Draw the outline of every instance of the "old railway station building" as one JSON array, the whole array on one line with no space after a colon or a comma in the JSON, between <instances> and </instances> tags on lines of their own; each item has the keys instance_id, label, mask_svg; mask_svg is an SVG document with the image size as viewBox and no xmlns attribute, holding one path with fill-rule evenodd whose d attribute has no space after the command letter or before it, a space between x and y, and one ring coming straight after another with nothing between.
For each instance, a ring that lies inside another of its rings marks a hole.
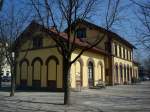
<instances>
[{"instance_id":1,"label":"old railway station building","mask_svg":"<svg viewBox=\"0 0 150 112\"><path fill-rule=\"evenodd\" d=\"M94 41L97 36L100 35L106 34L104 38L97 46L83 53L79 59L71 66L70 75L71 88L74 89L78 87L85 88L93 87L97 85L99 81L102 81L109 85L122 84L130 84L132 78L138 78L138 67L137 63L133 61L133 52L134 46L126 40L115 33L107 30L89 22L84 20L80 19L76 21L76 33L77 39L76 37L75 43L80 49L75 50L72 55L72 60L79 53L82 48L83 47L79 47L85 43L84 38L91 42ZM41 89L53 91L63 91L63 80L62 69L63 67L61 54L58 52L57 47L58 47L55 42L51 37L57 35L54 28L49 29L50 36L43 30L43 26L33 21L17 39L17 45L16 59L17 63L16 68L16 82L17 88L24 89ZM66 38L66 34L65 31L59 34L59 38Z\"/></svg>"}]
</instances>

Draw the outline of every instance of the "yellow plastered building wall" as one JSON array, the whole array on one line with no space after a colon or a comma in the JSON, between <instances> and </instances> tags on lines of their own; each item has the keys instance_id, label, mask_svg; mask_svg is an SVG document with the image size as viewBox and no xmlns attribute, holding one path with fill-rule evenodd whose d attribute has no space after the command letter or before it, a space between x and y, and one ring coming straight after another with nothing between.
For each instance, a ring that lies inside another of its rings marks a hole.
<instances>
[{"instance_id":1,"label":"yellow plastered building wall","mask_svg":"<svg viewBox=\"0 0 150 112\"><path fill-rule=\"evenodd\" d=\"M76 88L79 86L85 88L92 86L96 86L100 80L106 82L106 83L110 82L113 84L117 83L118 84L130 83L132 77L138 77L138 66L133 63L133 48L129 46L123 42L118 40L111 37L108 38L106 34L103 40L96 46L105 52L95 52L91 50L84 52L81 56L76 62L72 64L70 71L70 80L71 88ZM63 80L62 67L63 69L62 57L59 53L57 49L56 43L53 41L51 37L46 35L45 33L40 31L35 28L32 35L24 37L21 42L17 55L16 62L17 60L17 73L16 82L17 86L26 87L25 86L39 88L37 87L47 88L52 90L59 89L63 89ZM86 28L86 39L91 42L97 38L102 36L104 32L103 33L99 30L80 23L76 29L81 28ZM34 48L33 43L33 38L42 38L42 48ZM80 53L81 49L78 49L72 53L71 61ZM106 45L107 42L111 42L111 52L108 53Z\"/></svg>"},{"instance_id":2,"label":"yellow plastered building wall","mask_svg":"<svg viewBox=\"0 0 150 112\"><path fill-rule=\"evenodd\" d=\"M47 87L49 82L52 84L50 85L54 85L58 88L62 88L62 78L63 80L62 71L62 57L58 52L56 47L54 47L55 43L50 37L45 37L41 40L43 40L43 44L44 48L38 49L32 49L32 39L27 40L22 44L18 53L16 61L17 61L17 76L16 83L19 87L21 83L21 82L25 81L27 82L27 86L33 86L33 81L40 83L40 87ZM28 44L31 43L30 45Z\"/></svg>"},{"instance_id":3,"label":"yellow plastered building wall","mask_svg":"<svg viewBox=\"0 0 150 112\"><path fill-rule=\"evenodd\" d=\"M118 84L131 83L131 80L135 74L136 73L132 70L135 68L133 62L133 49L130 47L124 44L123 43L116 40L113 40L112 43L112 51L114 56L113 57L113 81L114 85L116 83Z\"/></svg>"},{"instance_id":4,"label":"yellow plastered building wall","mask_svg":"<svg viewBox=\"0 0 150 112\"><path fill-rule=\"evenodd\" d=\"M89 52L85 52L71 67L71 86L72 88L76 88L78 85L78 79L82 84L80 85L84 88L90 87L89 86L89 67L88 69L89 62L92 62L93 64L93 82L95 87L97 83L98 85L98 81L101 80L105 82L105 71L104 60L104 56L99 54ZM79 50L75 52L72 55L72 60L77 56L80 51Z\"/></svg>"},{"instance_id":5,"label":"yellow plastered building wall","mask_svg":"<svg viewBox=\"0 0 150 112\"><path fill-rule=\"evenodd\" d=\"M57 50L55 42L53 41L51 37L42 37L43 47L38 49L33 49L33 47L32 36L30 39L24 40L20 47L16 60L17 62L17 73L16 82L17 86L26 86L30 87L37 86L44 88L55 86L53 87L57 88L63 88L63 84L62 67L63 69L62 57ZM89 87L88 72L88 66L89 62L93 62L93 81L94 87L98 82L100 80L105 81L105 68L104 55L98 53L90 52L86 52L72 65L70 73L71 75L71 80L70 78L72 88L76 88L78 85L78 80L82 82L81 87L87 88ZM76 50L78 51L73 52L72 56L72 60L73 59L79 54L80 50ZM39 36L40 32L39 34L38 32L37 38L39 38Z\"/></svg>"},{"instance_id":6,"label":"yellow plastered building wall","mask_svg":"<svg viewBox=\"0 0 150 112\"><path fill-rule=\"evenodd\" d=\"M139 77L138 73L139 75L138 70L138 65L134 64L133 71L134 75L133 73L133 77L137 78L138 80L139 78Z\"/></svg>"},{"instance_id":7,"label":"yellow plastered building wall","mask_svg":"<svg viewBox=\"0 0 150 112\"><path fill-rule=\"evenodd\" d=\"M98 39L99 39L103 38L99 44L98 43L97 47L102 49L105 50L105 43L109 41L108 40L107 34L102 32L102 31L95 29L91 27L88 27L87 25L80 23L76 26L75 30L76 28L76 30L79 29L84 29L85 27L86 31L86 40L91 43L93 43ZM73 32L72 34L72 38L74 36ZM104 35L104 39L103 37Z\"/></svg>"}]
</instances>

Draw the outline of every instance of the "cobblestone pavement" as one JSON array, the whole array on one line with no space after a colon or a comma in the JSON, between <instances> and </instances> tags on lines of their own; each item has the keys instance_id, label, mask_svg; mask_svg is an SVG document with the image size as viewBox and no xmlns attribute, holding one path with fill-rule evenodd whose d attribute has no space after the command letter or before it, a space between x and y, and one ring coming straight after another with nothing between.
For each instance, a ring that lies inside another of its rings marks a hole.
<instances>
[{"instance_id":1,"label":"cobblestone pavement","mask_svg":"<svg viewBox=\"0 0 150 112\"><path fill-rule=\"evenodd\" d=\"M9 97L9 92L1 91L0 92L0 112L85 112L83 111L90 112L150 112L150 81L148 82L143 82L139 84L135 85L126 85L112 86L105 88L107 89L103 89L95 90L97 89L87 90L83 90L80 92L73 92L71 93L71 97L72 105L68 106L65 106L61 103L63 103L63 93L59 93L41 92L16 92L15 96L13 97Z\"/></svg>"}]
</instances>

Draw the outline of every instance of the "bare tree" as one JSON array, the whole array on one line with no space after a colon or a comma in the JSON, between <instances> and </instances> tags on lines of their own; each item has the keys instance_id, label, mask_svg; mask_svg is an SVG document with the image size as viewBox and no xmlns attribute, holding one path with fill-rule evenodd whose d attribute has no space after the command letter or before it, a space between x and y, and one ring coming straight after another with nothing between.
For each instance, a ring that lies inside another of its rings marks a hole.
<instances>
[{"instance_id":1,"label":"bare tree","mask_svg":"<svg viewBox=\"0 0 150 112\"><path fill-rule=\"evenodd\" d=\"M16 4L15 4L14 0L12 0L10 4L9 3L10 7L5 10L0 15L0 41L2 41L2 45L4 50L5 51L3 55L5 56L10 66L11 70L11 87L10 96L14 96L15 88L16 69L16 65L15 52L16 52L15 45L16 40L20 34L24 29L25 27L28 23L30 19L31 18L32 18L31 12L32 12L31 10L27 10L25 6L22 5L22 7L16 8L15 7Z\"/></svg>"},{"instance_id":2,"label":"bare tree","mask_svg":"<svg viewBox=\"0 0 150 112\"><path fill-rule=\"evenodd\" d=\"M2 45L3 45L1 41L0 42L0 86L1 88L2 78L2 68L4 64L4 50Z\"/></svg>"},{"instance_id":3,"label":"bare tree","mask_svg":"<svg viewBox=\"0 0 150 112\"><path fill-rule=\"evenodd\" d=\"M145 71L146 71L149 77L150 77L150 57L148 57L144 59L144 63L143 63Z\"/></svg>"},{"instance_id":4,"label":"bare tree","mask_svg":"<svg viewBox=\"0 0 150 112\"><path fill-rule=\"evenodd\" d=\"M2 76L2 67L4 64L3 65L4 56L3 45L1 39L0 41L0 86L1 88ZM2 10L3 2L5 1L1 0L0 1L0 11Z\"/></svg>"},{"instance_id":5,"label":"bare tree","mask_svg":"<svg viewBox=\"0 0 150 112\"><path fill-rule=\"evenodd\" d=\"M133 0L131 0L137 7L136 15L141 24L142 25L137 26L136 30L137 34L137 38L138 42L136 43L143 45L147 51L148 50L150 53L150 1L146 0L142 2L143 1L138 1L140 2Z\"/></svg>"},{"instance_id":6,"label":"bare tree","mask_svg":"<svg viewBox=\"0 0 150 112\"><path fill-rule=\"evenodd\" d=\"M2 72L3 60L3 53L2 42L0 40L0 86L1 88L2 76ZM0 0L0 11L1 11L3 4L3 0Z\"/></svg>"},{"instance_id":7,"label":"bare tree","mask_svg":"<svg viewBox=\"0 0 150 112\"><path fill-rule=\"evenodd\" d=\"M58 51L59 51L63 58L63 74L64 100L64 104L69 104L70 102L70 96L69 98L70 92L70 68L73 63L86 51L98 45L103 39L107 34L107 33L102 34L104 35L97 35L92 43L87 40L84 40L85 45L83 45L81 50L77 56L73 59L71 58L73 52L79 48L75 43L76 39L76 23L79 18L82 19L87 19L91 16L91 12L95 11L99 11L98 7L100 7L100 2L103 2L100 0L44 0L41 2L38 0L30 0L32 5L35 10L40 22L47 28L48 28L49 30L50 26L54 26L55 30L55 32L58 35L52 36L48 29L46 32L49 34L59 47L58 46ZM116 20L118 13L118 7L120 0L107 0L107 7L105 8L106 14L106 29L109 30L109 29L113 24ZM61 32L64 27L67 27L66 34L66 40L65 42L63 38L58 38L61 33ZM73 32L73 36L71 36L71 32ZM71 26L74 25L73 27Z\"/></svg>"}]
</instances>

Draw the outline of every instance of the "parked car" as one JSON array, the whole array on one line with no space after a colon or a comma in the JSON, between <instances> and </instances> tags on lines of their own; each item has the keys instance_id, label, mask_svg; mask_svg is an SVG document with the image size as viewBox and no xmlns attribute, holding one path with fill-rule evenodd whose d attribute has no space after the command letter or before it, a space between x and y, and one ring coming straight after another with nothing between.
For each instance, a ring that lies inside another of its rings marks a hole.
<instances>
[{"instance_id":1,"label":"parked car","mask_svg":"<svg viewBox=\"0 0 150 112\"><path fill-rule=\"evenodd\" d=\"M147 76L145 76L144 79L146 81L150 80L150 78Z\"/></svg>"},{"instance_id":2,"label":"parked car","mask_svg":"<svg viewBox=\"0 0 150 112\"><path fill-rule=\"evenodd\" d=\"M149 81L150 79L148 76L143 76L145 77L141 77L140 80L143 81Z\"/></svg>"},{"instance_id":3,"label":"parked car","mask_svg":"<svg viewBox=\"0 0 150 112\"><path fill-rule=\"evenodd\" d=\"M10 82L11 81L11 77L9 76L3 76L2 79L3 82Z\"/></svg>"}]
</instances>

